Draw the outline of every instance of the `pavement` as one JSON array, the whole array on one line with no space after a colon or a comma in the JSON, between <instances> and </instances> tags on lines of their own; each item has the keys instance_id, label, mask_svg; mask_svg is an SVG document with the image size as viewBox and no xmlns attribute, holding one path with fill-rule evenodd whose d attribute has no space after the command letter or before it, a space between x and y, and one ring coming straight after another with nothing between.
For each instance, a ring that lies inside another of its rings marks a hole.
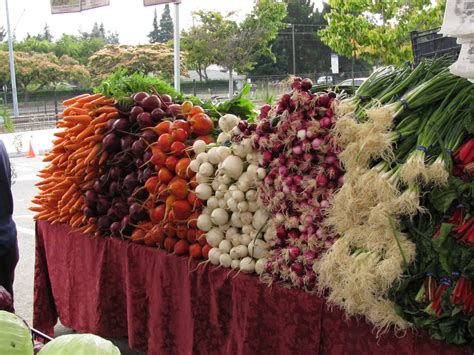
<instances>
[{"instance_id":1,"label":"pavement","mask_svg":"<svg viewBox=\"0 0 474 355\"><path fill-rule=\"evenodd\" d=\"M16 313L24 319L30 325L32 325L33 305L34 272L35 256L35 226L32 212L28 210L31 204L31 200L38 191L34 184L40 180L36 175L45 165L42 161L42 157L38 156L34 158L27 158L25 153L19 154L15 151L11 152L13 139L10 135L0 134L0 139L4 140L8 150L13 171L15 175L12 190L14 201L14 218L17 228L20 254L20 258L16 270L16 275L14 284ZM33 147L40 151L49 149L53 135L55 130L44 130L46 131L25 132L33 137ZM127 339L123 338L119 339L111 339L124 355L139 355L144 353L130 349L127 344ZM73 333L74 331L64 327L59 322L55 329L55 336ZM4 136L8 136L6 140Z\"/></svg>"},{"instance_id":2,"label":"pavement","mask_svg":"<svg viewBox=\"0 0 474 355\"><path fill-rule=\"evenodd\" d=\"M52 141L56 138L53 133L60 131L60 129L45 129L47 130L25 131L16 133L4 133L0 134L0 138L4 143L8 153L11 158L16 157L26 157L29 150L29 144L31 143L35 155L39 155L43 154L52 148Z\"/></svg>"}]
</instances>

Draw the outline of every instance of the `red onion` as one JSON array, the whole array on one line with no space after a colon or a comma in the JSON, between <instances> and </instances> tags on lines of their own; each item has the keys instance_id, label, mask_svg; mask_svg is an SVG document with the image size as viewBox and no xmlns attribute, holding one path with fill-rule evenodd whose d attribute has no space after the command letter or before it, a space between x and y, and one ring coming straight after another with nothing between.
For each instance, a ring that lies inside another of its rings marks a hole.
<instances>
[{"instance_id":1,"label":"red onion","mask_svg":"<svg viewBox=\"0 0 474 355\"><path fill-rule=\"evenodd\" d=\"M300 252L299 248L295 246L288 248L289 255L292 260L296 259L299 256Z\"/></svg>"},{"instance_id":2,"label":"red onion","mask_svg":"<svg viewBox=\"0 0 474 355\"><path fill-rule=\"evenodd\" d=\"M322 200L320 204L321 208L328 208L330 206L329 201L325 200Z\"/></svg>"},{"instance_id":3,"label":"red onion","mask_svg":"<svg viewBox=\"0 0 474 355\"><path fill-rule=\"evenodd\" d=\"M291 240L292 239L298 239L300 237L300 233L297 229L293 229L288 232L288 235Z\"/></svg>"},{"instance_id":4,"label":"red onion","mask_svg":"<svg viewBox=\"0 0 474 355\"><path fill-rule=\"evenodd\" d=\"M276 228L276 232L277 238L282 239L284 239L286 235L286 230L284 226L279 226Z\"/></svg>"},{"instance_id":5,"label":"red onion","mask_svg":"<svg viewBox=\"0 0 474 355\"><path fill-rule=\"evenodd\" d=\"M278 171L279 175L286 176L288 175L289 171L288 167L284 166L280 166L278 169Z\"/></svg>"},{"instance_id":6,"label":"red onion","mask_svg":"<svg viewBox=\"0 0 474 355\"><path fill-rule=\"evenodd\" d=\"M304 270L304 269L303 265L297 262L296 262L291 265L291 270L297 274L297 275L301 276L303 274Z\"/></svg>"},{"instance_id":7,"label":"red onion","mask_svg":"<svg viewBox=\"0 0 474 355\"><path fill-rule=\"evenodd\" d=\"M315 150L319 150L321 146L324 142L321 138L315 138L311 143L312 148Z\"/></svg>"},{"instance_id":8,"label":"red onion","mask_svg":"<svg viewBox=\"0 0 474 355\"><path fill-rule=\"evenodd\" d=\"M299 155L303 153L303 150L301 146L299 145L295 146L292 149L293 153Z\"/></svg>"},{"instance_id":9,"label":"red onion","mask_svg":"<svg viewBox=\"0 0 474 355\"><path fill-rule=\"evenodd\" d=\"M328 183L328 180L326 176L322 175L318 175L316 178L316 182L318 187L326 187Z\"/></svg>"},{"instance_id":10,"label":"red onion","mask_svg":"<svg viewBox=\"0 0 474 355\"><path fill-rule=\"evenodd\" d=\"M321 129L322 128L330 128L332 123L331 119L328 117L325 117L321 118L319 122L320 122Z\"/></svg>"}]
</instances>

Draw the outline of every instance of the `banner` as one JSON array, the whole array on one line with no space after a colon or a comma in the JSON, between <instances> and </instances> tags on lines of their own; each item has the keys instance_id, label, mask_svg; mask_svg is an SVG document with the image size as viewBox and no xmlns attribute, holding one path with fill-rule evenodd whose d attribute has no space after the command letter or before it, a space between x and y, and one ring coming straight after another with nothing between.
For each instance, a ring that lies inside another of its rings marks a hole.
<instances>
[{"instance_id":1,"label":"banner","mask_svg":"<svg viewBox=\"0 0 474 355\"><path fill-rule=\"evenodd\" d=\"M172 3L178 3L181 1L179 0L144 0L144 6L150 6L163 4Z\"/></svg>"},{"instance_id":2,"label":"banner","mask_svg":"<svg viewBox=\"0 0 474 355\"><path fill-rule=\"evenodd\" d=\"M71 13L95 8L110 5L110 0L51 0L51 10L52 14Z\"/></svg>"}]
</instances>

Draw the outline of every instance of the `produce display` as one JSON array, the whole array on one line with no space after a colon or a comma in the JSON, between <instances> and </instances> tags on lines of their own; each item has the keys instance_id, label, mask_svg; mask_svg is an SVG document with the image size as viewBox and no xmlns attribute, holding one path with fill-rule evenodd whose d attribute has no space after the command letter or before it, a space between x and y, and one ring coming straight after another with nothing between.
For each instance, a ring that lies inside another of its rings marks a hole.
<instances>
[{"instance_id":1,"label":"produce display","mask_svg":"<svg viewBox=\"0 0 474 355\"><path fill-rule=\"evenodd\" d=\"M93 334L69 334L60 336L47 343L42 349L39 354L44 355L121 355L120 350L111 342Z\"/></svg>"},{"instance_id":2,"label":"produce display","mask_svg":"<svg viewBox=\"0 0 474 355\"><path fill-rule=\"evenodd\" d=\"M41 172L40 193L34 201L37 218L56 223L67 223L81 231L104 237L111 236L163 249L170 253L208 260L211 264L247 273L255 273L268 285L277 283L325 295L329 303L341 307L350 316L364 316L381 334L389 329L404 330L414 327L426 328L432 337L459 344L474 340L474 292L472 285L474 270L473 166L474 162L474 84L450 73L442 59L422 63L416 67L384 67L376 70L350 98L339 97L333 92L313 92L311 80L295 78L289 91L273 105L263 105L258 114L242 95L216 106L195 98L185 98L165 85L152 85L149 77L116 75L98 88L101 93L70 99L58 127L64 127L46 160L51 164Z\"/></svg>"}]
</instances>

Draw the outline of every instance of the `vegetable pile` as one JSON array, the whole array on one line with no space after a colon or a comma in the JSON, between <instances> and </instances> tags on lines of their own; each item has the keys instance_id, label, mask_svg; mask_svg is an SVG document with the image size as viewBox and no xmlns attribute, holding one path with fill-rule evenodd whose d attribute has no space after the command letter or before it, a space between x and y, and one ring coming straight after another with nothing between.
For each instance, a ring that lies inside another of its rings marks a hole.
<instances>
[{"instance_id":1,"label":"vegetable pile","mask_svg":"<svg viewBox=\"0 0 474 355\"><path fill-rule=\"evenodd\" d=\"M211 264L247 273L257 273L264 283L276 283L326 295L329 303L343 308L349 316L362 316L375 325L379 334L389 329L404 330L414 326L427 328L432 337L459 344L474 340L474 226L473 207L474 137L474 84L450 74L444 59L423 62L414 69L408 66L379 68L369 77L351 98L343 99L333 93L313 92L311 80L295 78L289 91L273 105L263 105L258 116L250 101L240 96L217 106L193 98L189 101L172 91L173 97L154 91L149 78L118 74L100 87L114 99L99 94L84 95L68 100L52 151L45 158L51 164L41 172L40 193L34 200L36 217L54 223L67 223L83 232L116 237L164 249L170 253L208 259ZM160 82L160 90L173 90Z\"/></svg>"},{"instance_id":2,"label":"vegetable pile","mask_svg":"<svg viewBox=\"0 0 474 355\"><path fill-rule=\"evenodd\" d=\"M204 145L197 141L193 147L196 157L190 164L190 169L196 173L196 180L198 184L196 190L197 197L205 201L206 205L197 222L198 228L205 233L207 241L212 248L209 252L209 259L212 264L227 267L249 273L256 271L259 275L263 270L267 261L268 245L262 238L266 230L268 215L265 209L259 206L256 186L257 182L265 177L265 169L258 167L258 155L252 150L250 138L245 138L230 145L230 139L234 133L240 131L238 127L247 123L228 113L219 119L219 127L222 132L218 138L217 143L229 143L230 147L223 145Z\"/></svg>"}]
</instances>

